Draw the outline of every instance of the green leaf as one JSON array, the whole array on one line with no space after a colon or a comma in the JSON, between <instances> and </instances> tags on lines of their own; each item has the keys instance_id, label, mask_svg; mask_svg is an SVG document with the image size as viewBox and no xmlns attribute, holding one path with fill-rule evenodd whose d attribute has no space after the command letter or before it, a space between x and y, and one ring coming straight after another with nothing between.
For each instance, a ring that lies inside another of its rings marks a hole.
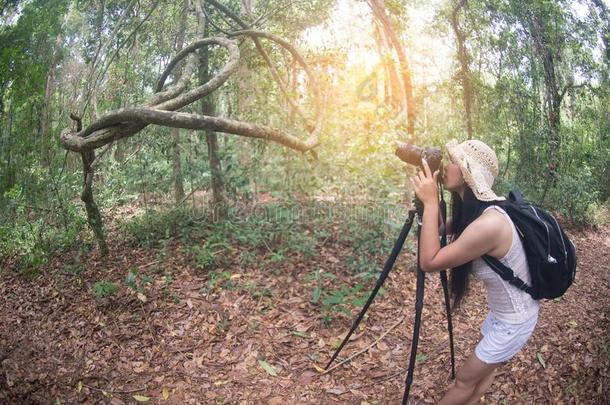
<instances>
[{"instance_id":1,"label":"green leaf","mask_svg":"<svg viewBox=\"0 0 610 405\"><path fill-rule=\"evenodd\" d=\"M361 296L353 300L353 303L354 305L359 307L364 306L368 299L368 296L366 295L361 295Z\"/></svg>"},{"instance_id":2,"label":"green leaf","mask_svg":"<svg viewBox=\"0 0 610 405\"><path fill-rule=\"evenodd\" d=\"M299 337L307 339L311 338L311 336L306 333L298 331L292 331L292 334Z\"/></svg>"},{"instance_id":3,"label":"green leaf","mask_svg":"<svg viewBox=\"0 0 610 405\"><path fill-rule=\"evenodd\" d=\"M140 395L134 395L133 397L136 401L141 402L147 402L151 399L149 397Z\"/></svg>"},{"instance_id":4,"label":"green leaf","mask_svg":"<svg viewBox=\"0 0 610 405\"><path fill-rule=\"evenodd\" d=\"M258 360L259 363L262 368L269 374L273 376L277 376L277 373L273 366L270 365L270 364L263 360Z\"/></svg>"},{"instance_id":5,"label":"green leaf","mask_svg":"<svg viewBox=\"0 0 610 405\"><path fill-rule=\"evenodd\" d=\"M324 299L323 304L329 306L340 304L343 302L344 296L344 295L339 292L335 292L333 295L329 296Z\"/></svg>"},{"instance_id":6,"label":"green leaf","mask_svg":"<svg viewBox=\"0 0 610 405\"><path fill-rule=\"evenodd\" d=\"M312 303L316 303L319 302L320 297L321 293L321 288L316 286L312 294L312 300L311 298Z\"/></svg>"},{"instance_id":7,"label":"green leaf","mask_svg":"<svg viewBox=\"0 0 610 405\"><path fill-rule=\"evenodd\" d=\"M416 357L416 364L423 362L428 358L428 356L424 354L417 354Z\"/></svg>"},{"instance_id":8,"label":"green leaf","mask_svg":"<svg viewBox=\"0 0 610 405\"><path fill-rule=\"evenodd\" d=\"M545 361L542 356L540 352L536 352L538 353L536 355L538 360L544 369L546 369L546 365Z\"/></svg>"}]
</instances>

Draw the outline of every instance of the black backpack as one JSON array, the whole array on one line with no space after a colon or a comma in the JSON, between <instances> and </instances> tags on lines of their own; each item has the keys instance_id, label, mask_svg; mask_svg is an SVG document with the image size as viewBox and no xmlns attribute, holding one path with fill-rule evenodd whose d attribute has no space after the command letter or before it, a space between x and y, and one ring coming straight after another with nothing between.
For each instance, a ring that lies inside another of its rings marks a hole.
<instances>
[{"instance_id":1,"label":"black backpack","mask_svg":"<svg viewBox=\"0 0 610 405\"><path fill-rule=\"evenodd\" d=\"M492 256L484 255L483 258L492 269L503 279L520 289L528 293L535 299L552 299L562 296L574 280L576 269L576 254L575 247L554 217L546 211L527 202L519 190L514 189L509 194L506 204L502 205L516 227L524 246L531 278L531 286L527 285L524 281L517 277L511 269Z\"/></svg>"}]
</instances>

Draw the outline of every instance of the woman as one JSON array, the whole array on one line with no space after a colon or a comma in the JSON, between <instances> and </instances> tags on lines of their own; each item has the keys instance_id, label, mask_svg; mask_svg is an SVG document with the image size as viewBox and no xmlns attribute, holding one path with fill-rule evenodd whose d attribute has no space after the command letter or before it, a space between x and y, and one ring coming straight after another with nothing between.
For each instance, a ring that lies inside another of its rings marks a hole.
<instances>
[{"instance_id":1,"label":"woman","mask_svg":"<svg viewBox=\"0 0 610 405\"><path fill-rule=\"evenodd\" d=\"M438 404L476 404L492 383L495 369L518 353L534 330L538 317L539 303L526 293L504 281L480 258L486 254L497 258L511 269L526 283L531 283L524 249L514 225L502 207L504 198L497 196L491 189L498 172L498 160L492 149L481 141L471 140L458 144L454 139L446 145L449 161L446 166L443 182L446 189L452 191L452 215L448 229L453 241L441 249L439 241L437 171L432 175L427 162L423 161L424 171L411 179L418 197L424 206L420 239L420 263L423 271L432 272L451 268L451 292L454 299L454 308L459 305L467 286L470 273L484 282L490 311L481 328L481 339L474 351L458 370L456 378Z\"/></svg>"}]
</instances>

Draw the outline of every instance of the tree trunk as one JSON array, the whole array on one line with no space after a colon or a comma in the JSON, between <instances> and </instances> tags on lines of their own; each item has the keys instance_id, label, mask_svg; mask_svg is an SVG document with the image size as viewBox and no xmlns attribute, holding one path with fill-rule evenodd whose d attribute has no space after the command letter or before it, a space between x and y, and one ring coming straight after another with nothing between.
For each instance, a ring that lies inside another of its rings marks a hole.
<instances>
[{"instance_id":1,"label":"tree trunk","mask_svg":"<svg viewBox=\"0 0 610 405\"><path fill-rule=\"evenodd\" d=\"M376 18L380 21L389 40L396 52L398 57L403 85L407 119L407 131L412 137L415 132L415 123L416 115L410 68L406 54L402 45L392 26L385 9L384 0L369 0L369 4Z\"/></svg>"},{"instance_id":2,"label":"tree trunk","mask_svg":"<svg viewBox=\"0 0 610 405\"><path fill-rule=\"evenodd\" d=\"M459 11L465 9L467 0L456 0L454 6L451 19L451 24L456 37L458 52L458 58L460 65L459 80L462 86L465 124L467 132L468 139L472 139L473 134L472 121L472 114L471 110L472 102L472 96L471 75L469 66L470 60L467 49L465 45L466 37L465 33L461 29L459 23Z\"/></svg>"},{"instance_id":3,"label":"tree trunk","mask_svg":"<svg viewBox=\"0 0 610 405\"><path fill-rule=\"evenodd\" d=\"M374 34L377 45L378 52L384 68L384 101L389 102L392 107L399 108L402 106L406 109L406 104L403 105L404 90L402 88L396 66L392 58L392 49L384 32L385 31L379 29L378 24L375 24Z\"/></svg>"},{"instance_id":4,"label":"tree trunk","mask_svg":"<svg viewBox=\"0 0 610 405\"><path fill-rule=\"evenodd\" d=\"M385 58L385 50L383 49L380 30L376 24L373 24L373 35L375 42L377 51L380 58L380 63L383 70L383 103L391 103L390 95L389 74L389 68L387 65Z\"/></svg>"},{"instance_id":5,"label":"tree trunk","mask_svg":"<svg viewBox=\"0 0 610 405\"><path fill-rule=\"evenodd\" d=\"M81 154L83 165L83 177L84 187L81 195L81 199L84 203L87 212L88 222L96 237L100 250L101 255L104 256L108 254L109 250L105 238L105 236L101 214L98 207L93 198L93 189L92 185L94 173L94 170L91 165L95 159L95 151L88 151Z\"/></svg>"},{"instance_id":6,"label":"tree trunk","mask_svg":"<svg viewBox=\"0 0 610 405\"><path fill-rule=\"evenodd\" d=\"M218 141L216 132L206 129L205 134L208 151L208 155L212 181L213 201L214 207L221 210L225 203L224 192L224 186L222 176L222 170L219 155ZM206 83L211 77L209 70L209 58L208 47L204 47L199 52L200 59L199 70L199 80L201 84ZM201 1L196 1L196 5L199 22L198 27L200 37L207 38L209 24L203 12L203 7L206 7L205 0ZM215 112L212 95L211 94L201 98L201 110L203 115L214 116Z\"/></svg>"},{"instance_id":7,"label":"tree trunk","mask_svg":"<svg viewBox=\"0 0 610 405\"><path fill-rule=\"evenodd\" d=\"M41 164L45 167L49 167L50 163L50 137L49 132L50 120L49 113L55 79L56 67L59 62L59 58L61 53L62 36L60 32L56 37L55 45L51 62L47 76L47 80L45 90L45 95L42 108L41 121Z\"/></svg>"},{"instance_id":8,"label":"tree trunk","mask_svg":"<svg viewBox=\"0 0 610 405\"><path fill-rule=\"evenodd\" d=\"M174 196L176 205L184 199L185 196L181 164L180 143L180 128L172 128L171 132L172 144L172 173L174 181ZM189 3L187 0L184 0L184 3L177 35L175 51L178 52L182 49L184 45L187 15Z\"/></svg>"},{"instance_id":9,"label":"tree trunk","mask_svg":"<svg viewBox=\"0 0 610 405\"><path fill-rule=\"evenodd\" d=\"M610 59L610 12L604 1L600 0L592 0L598 9L599 16L601 17L601 20L606 22L606 25L604 29L601 34L603 44L605 49L604 58L606 65L606 69L602 71L602 75L605 81L609 79Z\"/></svg>"},{"instance_id":10,"label":"tree trunk","mask_svg":"<svg viewBox=\"0 0 610 405\"><path fill-rule=\"evenodd\" d=\"M95 150L88 150L80 153L83 166L83 190L81 194L81 199L85 205L89 225L96 237L101 254L103 256L107 255L109 251L105 236L101 214L98 207L93 198L93 186L94 172ZM77 130L80 132L82 128L82 122L80 118L73 115L70 117L77 122Z\"/></svg>"},{"instance_id":11,"label":"tree trunk","mask_svg":"<svg viewBox=\"0 0 610 405\"><path fill-rule=\"evenodd\" d=\"M50 164L49 151L50 144L49 139L49 111L51 99L53 84L55 73L55 67L53 63L48 72L41 118L41 163L43 167L49 167Z\"/></svg>"},{"instance_id":12,"label":"tree trunk","mask_svg":"<svg viewBox=\"0 0 610 405\"><path fill-rule=\"evenodd\" d=\"M8 142L7 152L8 152L6 169L4 173L5 173L4 186L3 190L7 190L12 188L14 186L15 182L14 170L12 166L12 143L13 109L13 102L10 100L10 104L8 116L8 125L6 133Z\"/></svg>"},{"instance_id":13,"label":"tree trunk","mask_svg":"<svg viewBox=\"0 0 610 405\"><path fill-rule=\"evenodd\" d=\"M180 128L172 128L171 132L172 142L172 173L174 180L174 195L175 203L178 204L184 199L185 195L183 181L183 177L181 164L180 143Z\"/></svg>"},{"instance_id":14,"label":"tree trunk","mask_svg":"<svg viewBox=\"0 0 610 405\"><path fill-rule=\"evenodd\" d=\"M545 102L546 116L549 127L549 149L548 153L549 167L549 175L553 177L558 167L558 152L561 146L561 140L560 129L561 125L560 118L560 111L563 94L559 90L559 85L557 75L555 69L555 58L548 40L546 36L545 29L541 20L534 12L530 12L528 21L531 34L538 57L542 60L543 66L545 90ZM554 50L559 54L559 48Z\"/></svg>"}]
</instances>

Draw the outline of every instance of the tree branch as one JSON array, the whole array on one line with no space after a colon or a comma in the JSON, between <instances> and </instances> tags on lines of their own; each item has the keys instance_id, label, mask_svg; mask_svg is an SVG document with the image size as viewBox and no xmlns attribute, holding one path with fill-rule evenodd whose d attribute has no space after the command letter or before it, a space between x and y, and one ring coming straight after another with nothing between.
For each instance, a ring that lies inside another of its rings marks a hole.
<instances>
[{"instance_id":1,"label":"tree branch","mask_svg":"<svg viewBox=\"0 0 610 405\"><path fill-rule=\"evenodd\" d=\"M119 109L106 115L95 123L96 127L104 125L110 128L117 127L122 128L144 127L150 124L179 128L199 130L205 129L249 137L271 140L295 150L306 152L318 145L317 135L313 134L305 140L301 140L276 128L229 119L211 116L170 111L165 111L147 107ZM98 129L85 137L67 132L62 133L61 140L64 147L75 152L83 152L93 150L123 137L123 131L102 131Z\"/></svg>"}]
</instances>

